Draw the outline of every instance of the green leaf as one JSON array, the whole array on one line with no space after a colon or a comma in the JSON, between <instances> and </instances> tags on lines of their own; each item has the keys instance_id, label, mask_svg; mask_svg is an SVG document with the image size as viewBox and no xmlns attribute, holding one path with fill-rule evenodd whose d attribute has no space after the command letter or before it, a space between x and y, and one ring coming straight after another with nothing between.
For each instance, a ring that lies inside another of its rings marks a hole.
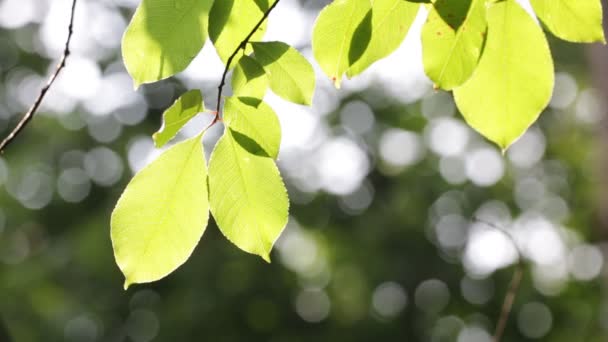
<instances>
[{"instance_id":1,"label":"green leaf","mask_svg":"<svg viewBox=\"0 0 608 342\"><path fill-rule=\"evenodd\" d=\"M268 74L272 91L286 100L300 104L309 105L311 104L315 86L315 75L312 67L308 61L296 50L283 42L257 42L259 43L251 43L255 54L255 59L262 65Z\"/></svg>"},{"instance_id":2,"label":"green leaf","mask_svg":"<svg viewBox=\"0 0 608 342\"><path fill-rule=\"evenodd\" d=\"M423 61L425 72L438 88L450 90L464 83L472 74L479 61L486 33L486 15L485 0L464 0L460 1L446 0L437 0L433 5L422 31Z\"/></svg>"},{"instance_id":3,"label":"green leaf","mask_svg":"<svg viewBox=\"0 0 608 342\"><path fill-rule=\"evenodd\" d=\"M202 148L201 135L175 145L169 149L156 160L134 176L120 198L112 214L111 223L111 237L117 264L125 276L125 290L130 284L151 282L161 279L173 271L188 259L201 237L207 225L209 208L207 182L207 169Z\"/></svg>"},{"instance_id":4,"label":"green leaf","mask_svg":"<svg viewBox=\"0 0 608 342\"><path fill-rule=\"evenodd\" d=\"M231 97L226 100L224 108L224 122L232 131L236 135L243 139L249 139L261 149L266 156L276 159L279 151L281 138L281 130L279 121L275 113L270 106L258 99L253 98L235 97ZM255 153L258 151L250 151Z\"/></svg>"},{"instance_id":5,"label":"green leaf","mask_svg":"<svg viewBox=\"0 0 608 342\"><path fill-rule=\"evenodd\" d=\"M237 140L237 133L227 128L224 135L219 140L211 156L209 164L209 182L211 211L222 233L239 248L247 252L261 256L266 261L270 261L269 255L273 245L283 230L287 222L289 204L286 190L274 161L270 158L249 152L256 147L246 145L252 141L245 139Z\"/></svg>"},{"instance_id":6,"label":"green leaf","mask_svg":"<svg viewBox=\"0 0 608 342\"><path fill-rule=\"evenodd\" d=\"M389 55L398 48L405 38L409 29L417 14L420 7L417 3L401 0L373 0L372 6L354 34L353 38L355 42L360 42L364 47L352 50L349 59L350 68L346 71L349 78L360 74L375 62Z\"/></svg>"},{"instance_id":7,"label":"green leaf","mask_svg":"<svg viewBox=\"0 0 608 342\"><path fill-rule=\"evenodd\" d=\"M265 71L261 65L254 59L248 56L242 56L235 68L232 75L232 79L231 83L234 95L236 96L249 97L261 99L263 98L269 86L269 81Z\"/></svg>"},{"instance_id":8,"label":"green leaf","mask_svg":"<svg viewBox=\"0 0 608 342\"><path fill-rule=\"evenodd\" d=\"M167 109L163 114L163 122L161 128L157 132L153 134L153 139L156 147L159 148L163 146L176 135L176 134L188 121L199 113L205 110L200 90L190 90L179 97L172 106Z\"/></svg>"},{"instance_id":9,"label":"green leaf","mask_svg":"<svg viewBox=\"0 0 608 342\"><path fill-rule=\"evenodd\" d=\"M260 9L262 12L266 12L270 6L271 4L271 0L254 0L256 4ZM276 1L272 1L273 4Z\"/></svg>"},{"instance_id":10,"label":"green leaf","mask_svg":"<svg viewBox=\"0 0 608 342\"><path fill-rule=\"evenodd\" d=\"M486 43L478 66L469 80L462 86L454 90L456 104L462 113L468 124L490 140L496 143L504 150L518 138L538 117L549 101L553 90L554 74L552 58L544 33L529 14L514 0L507 0L491 4L487 12L488 30Z\"/></svg>"},{"instance_id":11,"label":"green leaf","mask_svg":"<svg viewBox=\"0 0 608 342\"><path fill-rule=\"evenodd\" d=\"M269 3L259 0L219 0L214 2L209 17L209 35L222 61L226 63L231 54L235 51L263 16L264 12L261 8ZM264 22L253 35L251 40L261 40L266 30L266 22ZM251 48L247 46L244 55L251 53Z\"/></svg>"},{"instance_id":12,"label":"green leaf","mask_svg":"<svg viewBox=\"0 0 608 342\"><path fill-rule=\"evenodd\" d=\"M369 23L362 22L372 7L370 0L335 0L327 6L320 12L313 29L312 44L313 54L319 65L328 77L333 81L335 86L339 88L341 84L342 78L351 65L352 56L361 56L369 41L365 41L363 35L359 35L357 40L353 39L355 32L360 25L369 25Z\"/></svg>"},{"instance_id":13,"label":"green leaf","mask_svg":"<svg viewBox=\"0 0 608 342\"><path fill-rule=\"evenodd\" d=\"M213 0L143 0L137 9L123 37L122 44L122 54L126 68L133 79L136 89L140 84L153 82L164 79L184 70L190 63L202 48L207 38L207 28L208 16Z\"/></svg>"},{"instance_id":14,"label":"green leaf","mask_svg":"<svg viewBox=\"0 0 608 342\"><path fill-rule=\"evenodd\" d=\"M536 14L553 34L562 39L573 42L606 42L602 25L602 6L600 0L530 0Z\"/></svg>"}]
</instances>

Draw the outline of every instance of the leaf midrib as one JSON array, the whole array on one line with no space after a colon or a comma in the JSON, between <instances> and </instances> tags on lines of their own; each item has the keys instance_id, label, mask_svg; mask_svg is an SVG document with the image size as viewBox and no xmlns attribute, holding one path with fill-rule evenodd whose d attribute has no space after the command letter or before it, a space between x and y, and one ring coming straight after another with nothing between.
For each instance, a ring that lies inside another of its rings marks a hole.
<instances>
[{"instance_id":1,"label":"leaf midrib","mask_svg":"<svg viewBox=\"0 0 608 342\"><path fill-rule=\"evenodd\" d=\"M242 184L244 193L247 201L250 205L244 208L249 208L253 207L256 203L251 200L250 193L248 189L247 182L244 181L245 177L237 155L237 148L235 145L235 141L230 132L229 131L224 134L229 134L228 136L232 150L235 163L238 175L238 179ZM253 225L256 227L255 232L258 239L260 249L259 252L266 254L264 250L264 244L258 222L254 220Z\"/></svg>"},{"instance_id":2,"label":"leaf midrib","mask_svg":"<svg viewBox=\"0 0 608 342\"><path fill-rule=\"evenodd\" d=\"M156 238L161 227L162 227L168 216L168 212L170 211L167 207L173 207L169 203L173 196L177 191L177 186L180 182L186 169L188 168L188 165L191 161L193 152L196 148L199 141L199 137L195 138L196 140L187 156L184 160L184 166L179 172L172 187L169 188L168 194L165 198L160 208L167 208L167 209L163 211L162 216L160 220L157 224L152 224L154 231L147 240L143 250L140 256L141 259L147 255L152 240L156 239ZM184 229L181 226L180 229Z\"/></svg>"},{"instance_id":3,"label":"leaf midrib","mask_svg":"<svg viewBox=\"0 0 608 342\"><path fill-rule=\"evenodd\" d=\"M296 90L298 94L298 101L306 102L303 92L299 86L297 81L291 74L283 65L281 61L281 57L279 57L271 64L275 64L283 73L287 75L288 78L291 82ZM272 61L272 55L263 48L260 48L259 52L267 57ZM270 80L271 84L273 83L271 78ZM289 52L287 51L284 53L286 54ZM256 50L254 47L254 51Z\"/></svg>"},{"instance_id":4,"label":"leaf midrib","mask_svg":"<svg viewBox=\"0 0 608 342\"><path fill-rule=\"evenodd\" d=\"M339 76L340 66L345 47L344 47L347 40L347 35L352 29L352 25L354 14L357 9L357 3L353 2L351 13L348 17L348 24L345 28L344 33L340 46L338 57L336 61L335 70L335 75L336 79L334 82L340 83L340 80L342 77L341 73Z\"/></svg>"},{"instance_id":5,"label":"leaf midrib","mask_svg":"<svg viewBox=\"0 0 608 342\"><path fill-rule=\"evenodd\" d=\"M367 49L363 53L361 56L349 69L353 69L353 66L362 63L366 54L370 54L379 51L375 49L371 50L369 48L375 40L374 39L374 32L381 28L386 23L388 19L392 14L393 10L404 0L395 0L393 4L390 8L385 14L376 24L372 26L372 31L369 45ZM372 6L372 12L373 10L373 4ZM372 51L371 53L367 51Z\"/></svg>"},{"instance_id":6,"label":"leaf midrib","mask_svg":"<svg viewBox=\"0 0 608 342\"><path fill-rule=\"evenodd\" d=\"M458 44L463 34L464 30L462 29L471 19L470 13L474 10L474 6L478 0L472 0L470 9L466 16L464 21L456 32L456 34L454 38L454 42L451 47L447 57L446 58L439 75L438 78L439 83L442 83L443 77L446 70L447 66L450 62Z\"/></svg>"},{"instance_id":7,"label":"leaf midrib","mask_svg":"<svg viewBox=\"0 0 608 342\"><path fill-rule=\"evenodd\" d=\"M235 112L238 114L236 120L241 119L248 123L251 129L264 144L264 146L261 146L264 150L268 154L273 157L275 157L274 149L270 152L271 142L264 138L264 134L261 133L258 128L254 121L249 120L248 115L244 114L240 107L241 103L237 98L238 104L233 104ZM251 112L262 112L258 107ZM259 105L261 106L264 104L262 103Z\"/></svg>"}]
</instances>

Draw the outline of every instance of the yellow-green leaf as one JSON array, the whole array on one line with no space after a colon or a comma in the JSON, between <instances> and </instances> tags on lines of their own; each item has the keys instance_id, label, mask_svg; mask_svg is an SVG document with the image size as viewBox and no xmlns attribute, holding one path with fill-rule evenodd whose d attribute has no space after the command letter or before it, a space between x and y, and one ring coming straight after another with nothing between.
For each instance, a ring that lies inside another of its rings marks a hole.
<instances>
[{"instance_id":1,"label":"yellow-green leaf","mask_svg":"<svg viewBox=\"0 0 608 342\"><path fill-rule=\"evenodd\" d=\"M158 148L163 146L176 135L179 130L191 119L199 113L205 110L200 90L190 90L179 97L172 106L167 109L163 114L163 122L161 127L157 132L153 134L153 139L156 147Z\"/></svg>"},{"instance_id":2,"label":"yellow-green leaf","mask_svg":"<svg viewBox=\"0 0 608 342\"><path fill-rule=\"evenodd\" d=\"M268 1L262 2L258 0L218 0L214 2L209 17L209 35L222 61L226 63L231 54L235 51L264 15L262 8L268 5ZM261 40L266 30L266 22L264 22L253 35L251 40ZM244 55L251 53L251 47L247 47ZM231 67L235 66L234 62Z\"/></svg>"},{"instance_id":3,"label":"yellow-green leaf","mask_svg":"<svg viewBox=\"0 0 608 342\"><path fill-rule=\"evenodd\" d=\"M267 72L270 82L270 87L274 93L287 100L295 103L307 105L311 104L315 86L315 76L313 68L310 64L297 50L282 42L258 42L252 44L255 55L255 59L262 65Z\"/></svg>"},{"instance_id":4,"label":"yellow-green leaf","mask_svg":"<svg viewBox=\"0 0 608 342\"><path fill-rule=\"evenodd\" d=\"M164 79L184 70L190 63L202 48L207 38L207 28L208 16L213 0L142 0L124 34L122 42L122 54L126 68L133 79L136 88L141 84L153 82Z\"/></svg>"},{"instance_id":5,"label":"yellow-green leaf","mask_svg":"<svg viewBox=\"0 0 608 342\"><path fill-rule=\"evenodd\" d=\"M335 0L323 9L320 13L313 28L312 45L314 57L323 71L333 82L338 89L341 84L342 78L351 65L352 56L360 56L367 45L362 39L363 35L358 35L359 39L355 40L353 38L357 29L362 30L368 23L362 22L372 7L370 0Z\"/></svg>"},{"instance_id":6,"label":"yellow-green leaf","mask_svg":"<svg viewBox=\"0 0 608 342\"><path fill-rule=\"evenodd\" d=\"M496 143L504 150L523 134L528 127L536 120L549 101L553 90L554 74L552 59L546 38L542 30L528 13L514 0L506 0L490 4L487 13L488 30L486 44L479 63L472 76L467 82L454 90L456 104L470 126L492 141Z\"/></svg>"},{"instance_id":7,"label":"yellow-green leaf","mask_svg":"<svg viewBox=\"0 0 608 342\"><path fill-rule=\"evenodd\" d=\"M198 243L207 225L209 212L207 181L207 169L202 148L201 135L172 146L157 159L134 176L121 196L112 214L111 223L111 236L116 262L126 278L125 288L134 283L144 283L159 280L173 271L187 260Z\"/></svg>"},{"instance_id":8,"label":"yellow-green leaf","mask_svg":"<svg viewBox=\"0 0 608 342\"><path fill-rule=\"evenodd\" d=\"M363 45L361 49L352 49L349 58L349 68L346 73L349 78L360 74L375 62L389 55L398 48L405 38L411 25L415 18L421 5L414 2L399 0L372 0L372 6L354 34L353 40Z\"/></svg>"},{"instance_id":9,"label":"yellow-green leaf","mask_svg":"<svg viewBox=\"0 0 608 342\"><path fill-rule=\"evenodd\" d=\"M602 5L600 0L530 0L536 14L553 34L559 38L573 42L605 42L605 38L602 23Z\"/></svg>"},{"instance_id":10,"label":"yellow-green leaf","mask_svg":"<svg viewBox=\"0 0 608 342\"><path fill-rule=\"evenodd\" d=\"M462 84L470 77L478 63L486 33L486 15L485 0L463 0L459 1L447 0L437 0L432 6L422 32L423 61L425 72L438 88L449 90Z\"/></svg>"},{"instance_id":11,"label":"yellow-green leaf","mask_svg":"<svg viewBox=\"0 0 608 342\"><path fill-rule=\"evenodd\" d=\"M249 97L261 99L263 98L269 86L269 81L265 71L261 65L254 59L248 56L242 56L235 68L232 75L231 85L235 96Z\"/></svg>"},{"instance_id":12,"label":"yellow-green leaf","mask_svg":"<svg viewBox=\"0 0 608 342\"><path fill-rule=\"evenodd\" d=\"M273 245L287 224L289 203L286 190L274 161L270 158L249 152L256 147L246 145L252 141L245 139L237 140L233 131L229 127L217 144L211 156L209 164L209 182L211 211L222 233L239 248L247 252L261 256L266 261L270 261L269 255Z\"/></svg>"},{"instance_id":13,"label":"yellow-green leaf","mask_svg":"<svg viewBox=\"0 0 608 342\"><path fill-rule=\"evenodd\" d=\"M235 97L231 97L226 100L224 108L224 122L232 131L237 140L244 139L248 139L252 140L252 144L248 145L257 149L252 153L257 153L258 147L262 150L265 155L270 157L276 159L279 151L281 138L281 130L279 121L274 111L270 106L258 99L253 98Z\"/></svg>"}]
</instances>

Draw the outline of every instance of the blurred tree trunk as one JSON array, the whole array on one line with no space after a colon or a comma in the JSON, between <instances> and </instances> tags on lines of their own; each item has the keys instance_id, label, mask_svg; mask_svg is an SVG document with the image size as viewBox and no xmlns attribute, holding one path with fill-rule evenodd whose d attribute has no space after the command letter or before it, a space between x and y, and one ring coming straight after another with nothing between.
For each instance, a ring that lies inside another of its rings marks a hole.
<instances>
[{"instance_id":1,"label":"blurred tree trunk","mask_svg":"<svg viewBox=\"0 0 608 342\"><path fill-rule=\"evenodd\" d=\"M589 52L591 71L594 78L594 83L600 93L600 97L603 102L603 114L601 122L600 137L599 137L601 146L608 147L608 45L598 44L590 45ZM600 154L600 180L601 184L599 208L600 209L599 218L601 222L600 227L599 236L603 239L608 239L608 152ZM604 10L603 15L604 31L608 33L608 0L602 0Z\"/></svg>"}]
</instances>

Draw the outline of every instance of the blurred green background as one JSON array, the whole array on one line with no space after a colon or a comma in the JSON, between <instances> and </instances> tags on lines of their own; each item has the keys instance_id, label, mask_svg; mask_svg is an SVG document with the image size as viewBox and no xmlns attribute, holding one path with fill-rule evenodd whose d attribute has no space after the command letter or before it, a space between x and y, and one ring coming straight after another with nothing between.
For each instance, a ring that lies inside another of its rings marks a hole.
<instances>
[{"instance_id":1,"label":"blurred green background","mask_svg":"<svg viewBox=\"0 0 608 342\"><path fill-rule=\"evenodd\" d=\"M223 68L209 43L187 71L178 77L134 90L120 59L120 38L138 0L78 0L72 57L37 117L0 160L0 341L430 341L489 342L514 268L520 258L526 270L510 316L504 341L607 341L608 335L607 279L604 265L608 220L606 149L608 142L603 101L608 93L608 54L605 47L564 43L549 36L557 72L555 93L550 105L538 121L505 155L464 125L449 93L435 92L421 70L418 31L424 15L399 51L337 91L320 73L313 107L307 108L289 104L271 95L267 99L280 115L284 137L279 161L292 201L290 223L273 250L271 264L237 250L211 223L189 261L164 280L123 290L123 278L113 259L108 220L116 200L133 174L156 156L150 136L159 127L162 110L188 88L202 88L210 109ZM4 136L30 105L61 54L67 31L70 0L0 0L0 131ZM316 14L328 1L283 0L272 15L267 40L285 40L310 57L310 30ZM203 113L181 133L181 138L197 133L212 117ZM208 154L223 128L215 126L204 142Z\"/></svg>"}]
</instances>

